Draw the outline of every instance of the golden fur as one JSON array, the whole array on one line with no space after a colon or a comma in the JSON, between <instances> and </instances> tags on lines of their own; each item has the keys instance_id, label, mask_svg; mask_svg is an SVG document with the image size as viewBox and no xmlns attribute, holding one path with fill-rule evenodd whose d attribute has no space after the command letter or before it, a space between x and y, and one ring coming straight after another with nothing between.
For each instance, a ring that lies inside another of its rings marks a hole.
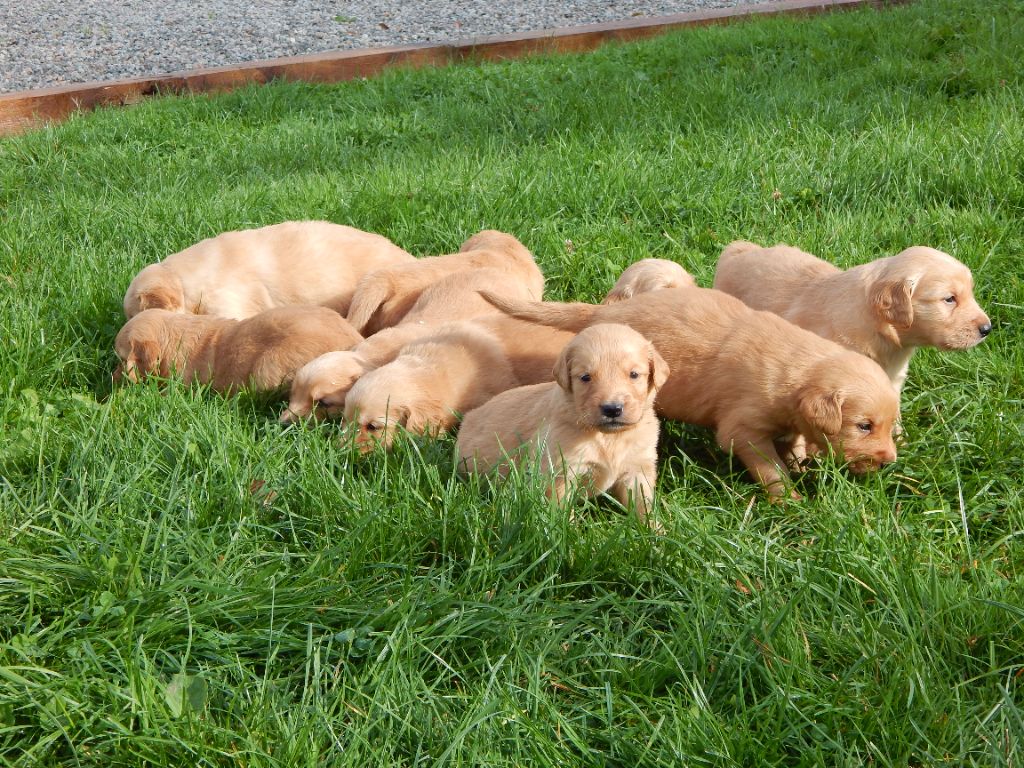
<instances>
[{"instance_id":1,"label":"golden fur","mask_svg":"<svg viewBox=\"0 0 1024 768\"><path fill-rule=\"evenodd\" d=\"M643 520L651 509L656 476L658 421L654 411L655 394L668 377L668 365L643 336L624 325L596 324L583 330L567 344L553 367L554 382L525 386L506 391L466 414L458 435L457 448L462 469L507 473L510 461L522 461L538 450L541 470L552 475L551 494L562 500L569 485L582 485L591 496L609 491L625 505L632 505Z\"/></svg>"},{"instance_id":2,"label":"golden fur","mask_svg":"<svg viewBox=\"0 0 1024 768\"><path fill-rule=\"evenodd\" d=\"M697 281L682 266L670 260L654 258L647 258L634 263L624 270L602 303L609 304L624 300L639 294L669 288L695 286Z\"/></svg>"},{"instance_id":3,"label":"golden fur","mask_svg":"<svg viewBox=\"0 0 1024 768\"><path fill-rule=\"evenodd\" d=\"M329 352L314 359L298 370L291 385L289 403L280 416L281 423L290 423L311 415L316 419L330 418L342 414L347 393L359 378L370 371L392 361L406 344L435 331L438 326L416 322L385 329L362 341L350 350Z\"/></svg>"},{"instance_id":4,"label":"golden fur","mask_svg":"<svg viewBox=\"0 0 1024 768\"><path fill-rule=\"evenodd\" d=\"M990 320L974 299L971 271L947 253L921 246L910 247L898 254L843 271L833 265L787 244L767 248L745 241L736 241L727 246L720 255L713 286L738 298L755 309L771 311L797 325L868 356L880 364L899 392L906 378L910 359L917 346L929 346L944 349L965 349L980 343L991 329Z\"/></svg>"},{"instance_id":5,"label":"golden fur","mask_svg":"<svg viewBox=\"0 0 1024 768\"><path fill-rule=\"evenodd\" d=\"M494 336L470 323L456 323L444 327L428 337L407 344L393 361L369 372L358 379L346 396L344 418L356 428L356 442L362 452L372 450L378 442L390 448L397 426L413 433L442 433L454 427L463 413L482 404L498 393L518 385L514 372Z\"/></svg>"},{"instance_id":6,"label":"golden fur","mask_svg":"<svg viewBox=\"0 0 1024 768\"><path fill-rule=\"evenodd\" d=\"M141 270L131 283L122 304L128 319L146 309L158 308L180 312L243 319L279 305L326 304L345 315L358 280L372 270L401 263L414 263L416 259L383 236L323 221L295 221L254 229L228 232L206 239Z\"/></svg>"},{"instance_id":7,"label":"golden fur","mask_svg":"<svg viewBox=\"0 0 1024 768\"><path fill-rule=\"evenodd\" d=\"M719 291L694 287L659 290L610 305L511 302L486 295L498 307L518 318L575 331L597 323L626 323L649 339L668 364L671 374L657 396L656 409L662 417L715 428L719 445L734 452L773 498L781 497L788 473L774 442L797 434L816 446L830 445L848 460L853 471L865 471L896 460L892 431L898 409L897 396L883 370L870 359L795 326L772 313L757 311Z\"/></svg>"},{"instance_id":8,"label":"golden fur","mask_svg":"<svg viewBox=\"0 0 1024 768\"><path fill-rule=\"evenodd\" d=\"M507 272L494 268L478 268L457 272L441 279L424 290L400 323L440 323L472 319L480 316L498 314L498 310L482 298L479 291L484 290L513 299L538 300L542 299L542 283L538 285L535 281L512 280Z\"/></svg>"},{"instance_id":9,"label":"golden fur","mask_svg":"<svg viewBox=\"0 0 1024 768\"><path fill-rule=\"evenodd\" d=\"M281 423L289 423L311 414L316 418L329 418L342 412L347 393L361 376L393 360L408 342L435 334L441 326L432 323L404 322L394 327L383 330L368 338L350 351L327 354L300 369L293 380L289 404L280 417ZM513 369L517 385L550 381L552 367L556 358L574 334L514 319L501 313L460 322L456 325L478 329L490 335Z\"/></svg>"},{"instance_id":10,"label":"golden fur","mask_svg":"<svg viewBox=\"0 0 1024 768\"><path fill-rule=\"evenodd\" d=\"M245 387L258 391L272 392L288 385L297 369L327 351L348 349L362 338L338 313L323 307L298 306L271 309L242 321L210 316L183 314L161 309L145 310L128 320L115 338L115 350L121 362L114 377L137 381L149 375L169 376L180 375L187 382L209 383L214 390L229 393Z\"/></svg>"},{"instance_id":11,"label":"golden fur","mask_svg":"<svg viewBox=\"0 0 1024 768\"><path fill-rule=\"evenodd\" d=\"M543 294L544 279L530 252L514 236L492 230L485 230L468 239L458 253L420 259L412 264L401 264L375 271L363 278L357 286L348 314L348 319L356 329L368 336L383 328L394 326L403 320L426 289L438 282L457 273L467 273L479 269L493 269L499 272L502 287L514 281L525 287L533 297L539 299Z\"/></svg>"}]
</instances>

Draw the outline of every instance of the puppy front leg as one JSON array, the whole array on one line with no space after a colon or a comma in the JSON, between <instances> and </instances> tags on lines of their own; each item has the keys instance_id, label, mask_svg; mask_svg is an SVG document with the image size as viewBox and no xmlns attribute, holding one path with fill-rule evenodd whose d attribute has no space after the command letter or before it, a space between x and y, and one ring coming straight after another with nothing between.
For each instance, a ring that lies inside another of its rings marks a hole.
<instances>
[{"instance_id":1,"label":"puppy front leg","mask_svg":"<svg viewBox=\"0 0 1024 768\"><path fill-rule=\"evenodd\" d=\"M776 450L771 438L739 428L731 429L720 427L717 436L718 442L723 449L730 451L741 460L748 470L765 489L772 504L782 500L789 475L784 463ZM802 498L793 489L788 495L797 501Z\"/></svg>"},{"instance_id":2,"label":"puppy front leg","mask_svg":"<svg viewBox=\"0 0 1024 768\"><path fill-rule=\"evenodd\" d=\"M632 506L638 518L643 522L655 529L661 528L651 515L653 509L654 485L656 469L650 466L625 474L615 481L609 490L612 495L624 506L628 509Z\"/></svg>"}]
</instances>

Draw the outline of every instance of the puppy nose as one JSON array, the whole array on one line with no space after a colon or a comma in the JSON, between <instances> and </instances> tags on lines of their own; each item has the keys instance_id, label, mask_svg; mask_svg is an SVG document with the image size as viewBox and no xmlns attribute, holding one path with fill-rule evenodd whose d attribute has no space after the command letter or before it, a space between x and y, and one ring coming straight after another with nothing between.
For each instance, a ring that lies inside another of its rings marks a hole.
<instances>
[{"instance_id":1,"label":"puppy nose","mask_svg":"<svg viewBox=\"0 0 1024 768\"><path fill-rule=\"evenodd\" d=\"M979 332L982 337L986 337L991 332L992 328L991 323L986 323L978 327Z\"/></svg>"},{"instance_id":2,"label":"puppy nose","mask_svg":"<svg viewBox=\"0 0 1024 768\"><path fill-rule=\"evenodd\" d=\"M878 454L878 458L879 466L882 467L895 462L897 455L895 450L886 450Z\"/></svg>"},{"instance_id":3,"label":"puppy nose","mask_svg":"<svg viewBox=\"0 0 1024 768\"><path fill-rule=\"evenodd\" d=\"M602 404L600 407L601 413L608 418L616 418L622 415L623 409L622 403L616 402Z\"/></svg>"}]
</instances>

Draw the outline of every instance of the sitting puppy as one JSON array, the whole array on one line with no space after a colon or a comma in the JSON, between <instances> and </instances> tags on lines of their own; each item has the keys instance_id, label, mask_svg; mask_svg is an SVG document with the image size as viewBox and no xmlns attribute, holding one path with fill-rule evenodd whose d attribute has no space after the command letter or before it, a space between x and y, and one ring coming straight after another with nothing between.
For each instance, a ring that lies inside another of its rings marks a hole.
<instances>
[{"instance_id":1,"label":"sitting puppy","mask_svg":"<svg viewBox=\"0 0 1024 768\"><path fill-rule=\"evenodd\" d=\"M358 280L372 270L401 263L414 263L415 258L382 236L319 220L281 223L256 229L228 232L200 242L143 269L130 284L122 304L127 319L146 309L157 308L180 312L243 319L270 308L288 305L327 304L345 316Z\"/></svg>"},{"instance_id":2,"label":"sitting puppy","mask_svg":"<svg viewBox=\"0 0 1024 768\"><path fill-rule=\"evenodd\" d=\"M631 298L635 295L668 288L696 286L696 281L682 266L670 260L654 258L648 258L636 262L625 269L602 303L609 304Z\"/></svg>"},{"instance_id":3,"label":"sitting puppy","mask_svg":"<svg viewBox=\"0 0 1024 768\"><path fill-rule=\"evenodd\" d=\"M599 324L586 328L568 343L553 367L554 382L516 388L500 394L465 415L456 444L462 469L507 473L509 460L520 461L539 449L542 470L554 477L549 493L561 501L571 484L581 483L592 496L609 490L623 505L632 505L643 521L651 510L656 473L658 424L654 411L655 394L668 377L668 366L649 341L625 325Z\"/></svg>"},{"instance_id":4,"label":"sitting puppy","mask_svg":"<svg viewBox=\"0 0 1024 768\"><path fill-rule=\"evenodd\" d=\"M455 426L462 414L482 404L495 395L518 385L513 371L494 336L469 323L457 323L446 326L430 336L407 344L393 361L362 376L352 387L345 399L344 419L357 426L356 443L363 453L371 450L379 443L390 449L396 426L413 433L441 434Z\"/></svg>"},{"instance_id":5,"label":"sitting puppy","mask_svg":"<svg viewBox=\"0 0 1024 768\"><path fill-rule=\"evenodd\" d=\"M362 279L357 286L348 314L348 319L357 330L368 336L383 328L394 326L403 320L426 289L441 280L457 273L468 275L471 270L486 268L497 270L503 287L515 282L525 287L533 299L540 299L543 293L544 279L530 252L512 235L486 229L468 239L458 253L420 259L413 264L400 264L375 271Z\"/></svg>"},{"instance_id":6,"label":"sitting puppy","mask_svg":"<svg viewBox=\"0 0 1024 768\"><path fill-rule=\"evenodd\" d=\"M789 473L774 444L796 434L816 446L830 446L845 457L854 472L863 472L896 460L892 431L898 408L897 396L881 367L868 358L804 330L769 312L758 312L720 291L693 287L659 290L610 305L512 302L487 295L487 299L514 317L569 330L579 330L598 323L625 323L647 337L667 362L671 373L656 399L656 409L662 417L714 428L720 446L735 453L774 501L782 497Z\"/></svg>"},{"instance_id":7,"label":"sitting puppy","mask_svg":"<svg viewBox=\"0 0 1024 768\"><path fill-rule=\"evenodd\" d=\"M288 406L282 411L279 421L286 424L297 421L311 414L317 419L330 418L342 414L347 393L359 378L370 371L392 361L406 344L435 331L437 326L424 323L407 323L380 331L359 343L350 350L329 352L314 359L298 370L292 382Z\"/></svg>"},{"instance_id":8,"label":"sitting puppy","mask_svg":"<svg viewBox=\"0 0 1024 768\"><path fill-rule=\"evenodd\" d=\"M115 372L116 381L123 376L134 383L152 374L166 377L179 373L186 382L209 383L214 391L230 393L246 387L259 392L274 392L287 385L300 367L325 352L349 348L362 339L338 313L323 307L297 306L272 309L242 321L209 316L184 314L161 309L145 310L129 320L115 338L115 350L122 363Z\"/></svg>"},{"instance_id":9,"label":"sitting puppy","mask_svg":"<svg viewBox=\"0 0 1024 768\"><path fill-rule=\"evenodd\" d=\"M979 343L991 332L992 324L973 297L973 278L967 267L946 253L922 246L911 247L898 254L843 271L833 265L786 244L767 248L743 240L728 244L719 258L713 287L737 297L755 309L771 311L797 325L872 358L884 369L898 392L903 386L913 351L921 345L949 349L966 349Z\"/></svg>"}]
</instances>

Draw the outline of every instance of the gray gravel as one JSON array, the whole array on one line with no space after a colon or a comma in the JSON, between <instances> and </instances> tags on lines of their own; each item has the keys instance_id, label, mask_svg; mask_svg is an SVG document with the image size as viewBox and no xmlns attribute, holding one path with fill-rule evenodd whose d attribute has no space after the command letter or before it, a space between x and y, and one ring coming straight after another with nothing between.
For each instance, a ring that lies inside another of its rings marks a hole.
<instances>
[{"instance_id":1,"label":"gray gravel","mask_svg":"<svg viewBox=\"0 0 1024 768\"><path fill-rule=\"evenodd\" d=\"M285 56L355 48L442 42L484 35L495 35L749 4L758 0L621 0L617 2L524 0L477 2L454 0L399 0L368 2L313 0L218 0L212 3L189 0L0 0L0 92L161 74Z\"/></svg>"}]
</instances>

